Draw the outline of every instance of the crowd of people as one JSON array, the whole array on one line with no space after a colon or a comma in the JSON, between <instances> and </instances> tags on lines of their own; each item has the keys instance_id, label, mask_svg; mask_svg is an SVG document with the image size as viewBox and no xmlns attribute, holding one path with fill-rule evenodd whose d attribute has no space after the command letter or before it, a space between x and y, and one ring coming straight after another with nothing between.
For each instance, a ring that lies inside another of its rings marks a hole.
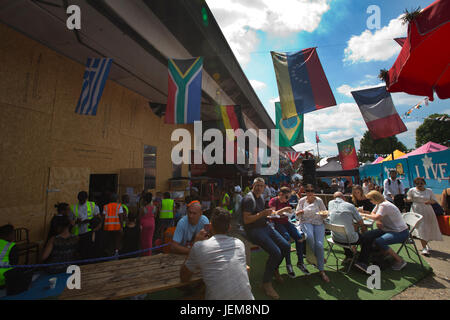
<instances>
[{"instance_id":1,"label":"crowd of people","mask_svg":"<svg viewBox=\"0 0 450 320\"><path fill-rule=\"evenodd\" d=\"M397 179L396 172L392 171L380 191L368 178L364 180L362 186L354 185L351 190L351 197L344 196L345 187L340 186L337 180L333 200L328 203L328 210L312 184L302 185L301 182L266 185L264 178L257 178L243 190L238 186L218 189L215 198L200 197L197 189L193 187L183 203L176 203L169 193L157 192L155 197L150 193L142 193L136 205L129 203L129 197L125 194L119 203L117 195L111 195L110 202L99 208L96 203L89 201L87 192L80 191L77 204L59 203L55 205L57 214L51 220L48 235L41 258L42 263L50 263L92 259L106 257L126 258L159 253L154 247L170 241L170 252L187 256L180 273L181 281L188 281L195 272L200 270L206 287L206 299L253 299L248 275L251 256L251 245L257 245L268 253L262 280L264 292L273 299L278 299L279 295L272 286L272 280L284 281L279 272L280 263L285 259L287 275L292 278L296 277L291 257L291 239L295 244L298 268L304 275L310 275L312 270L303 262L306 251L312 252L313 264L318 270L319 277L325 282L331 282L325 271L324 243L327 223L345 226L346 235L331 233L334 241L362 247L354 266L366 272L373 255L390 256L394 259L392 270L402 270L407 263L391 249L389 245L403 242L409 235L409 230L402 217L402 212L409 210L424 216L423 221L413 234L421 240L424 255L430 255L428 242L442 240L432 205L437 202L431 189L426 188L424 178L414 179L415 187L406 191L401 181ZM6 252L1 263L13 265L19 263L13 240L14 226L7 225L0 228L0 249ZM51 265L44 270L50 273L65 272L66 265ZM362 219L372 219L377 225L376 229L368 231ZM0 275L0 286L5 284L9 269L2 269ZM345 249L346 260L352 260L356 250Z\"/></svg>"}]
</instances>

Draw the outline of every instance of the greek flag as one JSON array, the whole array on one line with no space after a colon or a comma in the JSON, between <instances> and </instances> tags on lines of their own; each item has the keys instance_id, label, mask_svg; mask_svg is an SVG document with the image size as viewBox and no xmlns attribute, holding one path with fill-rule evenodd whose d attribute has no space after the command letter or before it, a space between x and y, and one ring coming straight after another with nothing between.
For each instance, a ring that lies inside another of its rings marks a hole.
<instances>
[{"instance_id":1,"label":"greek flag","mask_svg":"<svg viewBox=\"0 0 450 320\"><path fill-rule=\"evenodd\" d=\"M84 115L96 115L98 104L101 98L102 94L110 69L112 59L108 58L88 58L84 75L83 80L82 90L75 112Z\"/></svg>"}]
</instances>

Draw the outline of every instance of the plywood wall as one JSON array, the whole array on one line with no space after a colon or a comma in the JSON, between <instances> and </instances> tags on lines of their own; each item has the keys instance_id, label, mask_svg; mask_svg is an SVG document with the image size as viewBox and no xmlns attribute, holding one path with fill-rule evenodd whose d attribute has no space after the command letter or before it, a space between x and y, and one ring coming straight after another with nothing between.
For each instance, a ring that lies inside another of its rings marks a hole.
<instances>
[{"instance_id":1,"label":"plywood wall","mask_svg":"<svg viewBox=\"0 0 450 320\"><path fill-rule=\"evenodd\" d=\"M44 240L45 226L49 219L55 212L51 201L57 200L71 203L76 200L76 195L63 194L57 195L47 193L51 168L67 168L68 172L88 170L91 174L98 173L119 174L121 168L141 168L143 164L143 148L144 144L157 146L156 190L168 191L168 179L172 177L172 163L170 159L170 152L175 143L170 142L170 135L175 128L184 127L192 132L192 126L176 126L164 124L164 120L153 114L145 98L111 81L107 81L105 88L96 116L83 116L74 113L81 89L84 66L58 54L50 49L0 23L0 130L1 134L0 163L0 225L11 223L17 226L30 228L32 240ZM72 184L88 186L88 181L78 182ZM188 169L187 164L183 169L183 175L187 177Z\"/></svg>"}]
</instances>

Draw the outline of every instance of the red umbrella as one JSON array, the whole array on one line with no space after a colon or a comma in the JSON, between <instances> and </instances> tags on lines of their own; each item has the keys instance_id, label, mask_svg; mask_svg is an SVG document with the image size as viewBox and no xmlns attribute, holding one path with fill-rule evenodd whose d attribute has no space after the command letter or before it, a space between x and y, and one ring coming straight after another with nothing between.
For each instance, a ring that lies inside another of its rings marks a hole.
<instances>
[{"instance_id":1,"label":"red umbrella","mask_svg":"<svg viewBox=\"0 0 450 320\"><path fill-rule=\"evenodd\" d=\"M403 92L414 95L427 96L433 102L433 89L440 99L445 99L450 98L450 0L438 0L420 12L416 18L409 23L408 30L408 36L396 61L386 77L387 88L389 92Z\"/></svg>"}]
</instances>

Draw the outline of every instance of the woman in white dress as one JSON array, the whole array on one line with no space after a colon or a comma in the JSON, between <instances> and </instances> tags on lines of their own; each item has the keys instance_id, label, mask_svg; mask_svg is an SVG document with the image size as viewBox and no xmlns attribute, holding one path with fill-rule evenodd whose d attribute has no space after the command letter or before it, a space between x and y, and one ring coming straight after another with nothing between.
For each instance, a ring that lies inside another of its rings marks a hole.
<instances>
[{"instance_id":1,"label":"woman in white dress","mask_svg":"<svg viewBox=\"0 0 450 320\"><path fill-rule=\"evenodd\" d=\"M437 201L431 189L425 187L426 182L425 182L424 178L418 177L414 181L416 187L410 189L407 193L407 201L412 203L411 211L419 214L423 216L423 220L412 234L418 238L419 238L423 247L422 254L425 255L429 255L428 241L442 241L442 236L439 227L438 222L431 204L437 203Z\"/></svg>"}]
</instances>

